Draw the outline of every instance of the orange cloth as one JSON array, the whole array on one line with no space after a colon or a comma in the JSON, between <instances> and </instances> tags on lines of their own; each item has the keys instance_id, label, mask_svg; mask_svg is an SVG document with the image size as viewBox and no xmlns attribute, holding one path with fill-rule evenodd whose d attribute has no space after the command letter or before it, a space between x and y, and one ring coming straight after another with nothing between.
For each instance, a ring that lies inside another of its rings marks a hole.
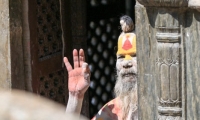
<instances>
[{"instance_id":1,"label":"orange cloth","mask_svg":"<svg viewBox=\"0 0 200 120\"><path fill-rule=\"evenodd\" d=\"M100 111L90 120L122 120L122 112L121 101L118 97L110 101L101 108Z\"/></svg>"}]
</instances>

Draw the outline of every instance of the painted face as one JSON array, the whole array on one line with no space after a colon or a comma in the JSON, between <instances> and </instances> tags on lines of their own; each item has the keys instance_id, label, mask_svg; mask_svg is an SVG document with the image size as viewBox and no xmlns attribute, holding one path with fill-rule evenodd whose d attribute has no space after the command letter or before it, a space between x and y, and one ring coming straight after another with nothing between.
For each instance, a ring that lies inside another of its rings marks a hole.
<instances>
[{"instance_id":1,"label":"painted face","mask_svg":"<svg viewBox=\"0 0 200 120\"><path fill-rule=\"evenodd\" d=\"M127 54L123 55L117 55L116 70L117 68L117 75L121 80L125 82L136 81L137 77L136 79L137 75L137 60L135 56L134 58L134 56L130 54L128 55L132 57L128 60L124 59L127 57L125 57Z\"/></svg>"},{"instance_id":2,"label":"painted face","mask_svg":"<svg viewBox=\"0 0 200 120\"><path fill-rule=\"evenodd\" d=\"M120 56L118 56L116 64L117 73L117 77L116 82L114 89L116 97L120 97L121 100L124 101L124 104L127 103L127 102L124 97L127 96L131 97L136 94L131 94L136 92L133 92L137 90L137 62L136 57L131 57L131 59L129 60L125 60L125 54L124 57Z\"/></svg>"},{"instance_id":3,"label":"painted face","mask_svg":"<svg viewBox=\"0 0 200 120\"><path fill-rule=\"evenodd\" d=\"M136 80L137 68L137 61L135 55L136 57L136 37L134 33L124 33L119 36L118 43L117 60L116 66L117 72L118 77L124 81L134 81Z\"/></svg>"},{"instance_id":4,"label":"painted face","mask_svg":"<svg viewBox=\"0 0 200 120\"><path fill-rule=\"evenodd\" d=\"M118 48L117 55L122 55L126 57L124 59L128 60L132 58L130 57L136 55L136 37L134 33L123 33L125 34L121 34L118 39Z\"/></svg>"}]
</instances>

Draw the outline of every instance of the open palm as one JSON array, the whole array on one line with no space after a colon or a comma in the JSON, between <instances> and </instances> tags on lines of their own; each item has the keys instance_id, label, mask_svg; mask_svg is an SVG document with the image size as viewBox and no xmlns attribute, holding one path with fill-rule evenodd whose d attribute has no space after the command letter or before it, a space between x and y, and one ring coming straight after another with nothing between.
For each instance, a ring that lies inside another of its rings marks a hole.
<instances>
[{"instance_id":1,"label":"open palm","mask_svg":"<svg viewBox=\"0 0 200 120\"><path fill-rule=\"evenodd\" d=\"M83 49L79 49L79 55L78 52L75 48L73 51L73 52L74 70L66 57L64 57L64 62L68 72L68 86L69 92L70 92L74 95L79 97L83 97L84 95L84 94L88 88L90 83L90 71L87 63L83 62L85 61L85 57Z\"/></svg>"}]
</instances>

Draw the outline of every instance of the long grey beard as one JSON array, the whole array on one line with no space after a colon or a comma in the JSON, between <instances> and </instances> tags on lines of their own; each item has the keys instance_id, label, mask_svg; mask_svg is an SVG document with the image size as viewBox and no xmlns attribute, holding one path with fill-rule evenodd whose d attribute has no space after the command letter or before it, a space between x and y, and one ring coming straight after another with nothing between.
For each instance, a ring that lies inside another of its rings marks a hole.
<instances>
[{"instance_id":1,"label":"long grey beard","mask_svg":"<svg viewBox=\"0 0 200 120\"><path fill-rule=\"evenodd\" d=\"M135 80L125 81L123 81L123 78L119 76L117 78L116 84L114 89L116 97L119 97L122 103L122 106L121 107L123 111L123 119L126 120L129 118L131 119L132 118L137 118L135 114L136 114L137 110L137 80L136 76L132 79L136 79Z\"/></svg>"},{"instance_id":2,"label":"long grey beard","mask_svg":"<svg viewBox=\"0 0 200 120\"><path fill-rule=\"evenodd\" d=\"M118 74L117 79L114 89L116 97L121 97L125 96L129 95L128 96L133 92L136 90L137 90L137 78L135 75L133 79L135 80L123 80L123 78L119 75Z\"/></svg>"}]
</instances>

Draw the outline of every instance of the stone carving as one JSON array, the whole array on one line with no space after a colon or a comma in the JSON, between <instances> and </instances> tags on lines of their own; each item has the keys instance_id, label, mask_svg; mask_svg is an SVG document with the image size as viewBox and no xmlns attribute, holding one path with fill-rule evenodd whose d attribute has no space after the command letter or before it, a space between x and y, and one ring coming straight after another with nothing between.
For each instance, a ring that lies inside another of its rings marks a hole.
<instances>
[{"instance_id":1,"label":"stone carving","mask_svg":"<svg viewBox=\"0 0 200 120\"><path fill-rule=\"evenodd\" d=\"M156 61L157 67L158 79L158 87L157 85L158 91L159 102L158 105L158 112L159 114L158 119L162 120L167 118L167 116L172 116L169 118L173 119L175 118L177 119L181 118L182 113L181 104L181 89L180 70L179 72L180 66L179 62L180 60L180 52L179 48L180 44L180 32L179 34L180 28L178 27L171 28L163 27L158 27L157 30L156 39L157 37L158 56Z\"/></svg>"},{"instance_id":2,"label":"stone carving","mask_svg":"<svg viewBox=\"0 0 200 120\"><path fill-rule=\"evenodd\" d=\"M137 0L141 4L136 4L136 30L137 42L138 54L137 52L138 68L138 96L139 102L138 106L140 119L169 120L192 120L200 118L199 109L200 111L200 105L199 103L200 99L199 89L200 91L199 72L200 71L199 62L200 55L199 53L200 17L200 1L198 0Z\"/></svg>"},{"instance_id":3,"label":"stone carving","mask_svg":"<svg viewBox=\"0 0 200 120\"><path fill-rule=\"evenodd\" d=\"M157 18L156 23L155 29L156 29L157 51L156 67L157 79L157 89L159 101L158 102L158 119L161 120L171 119L171 120L175 119L178 120L182 118L182 88L181 69L182 71L180 58L181 56L181 52L180 48L182 35L182 26L178 24L180 24L178 12L174 15L173 16L174 12L164 12L164 10L161 10L160 13Z\"/></svg>"}]
</instances>

